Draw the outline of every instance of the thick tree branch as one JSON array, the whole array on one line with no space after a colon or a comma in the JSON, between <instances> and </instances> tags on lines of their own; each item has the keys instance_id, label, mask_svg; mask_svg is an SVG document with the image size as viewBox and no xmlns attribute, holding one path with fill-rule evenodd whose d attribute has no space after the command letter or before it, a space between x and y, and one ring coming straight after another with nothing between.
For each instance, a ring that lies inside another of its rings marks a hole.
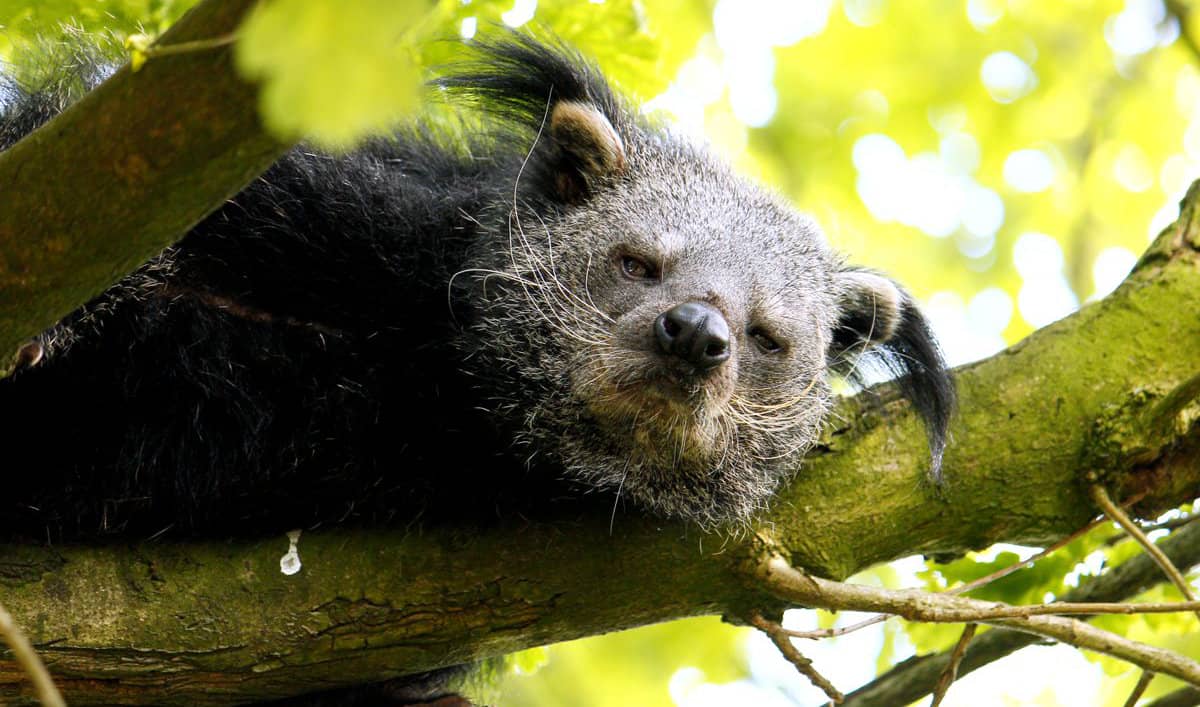
<instances>
[{"instance_id":1,"label":"thick tree branch","mask_svg":"<svg viewBox=\"0 0 1200 707\"><path fill-rule=\"evenodd\" d=\"M287 543L284 534L260 542L0 549L0 576L7 605L40 648L61 688L74 703L219 703L364 682L499 654L525 647L690 615L713 613L748 615L754 608L774 606L752 571L764 537L793 563L829 577L843 577L867 565L911 552L961 552L1000 541L1038 542L1069 533L1094 516L1083 477L1097 470L1120 498L1144 493L1141 507L1151 511L1195 496L1200 448L1194 414L1200 341L1200 263L1192 194L1178 226L1162 235L1119 291L994 358L960 371L963 406L947 461L948 485L943 494L924 485L924 435L901 401L854 399L839 408L841 420L751 537L709 537L685 526L642 519L617 523L610 534L607 508L594 516L478 531L336 531L305 533L298 546L304 569L289 577L278 570ZM24 684L14 665L0 661L0 691Z\"/></svg>"},{"instance_id":2,"label":"thick tree branch","mask_svg":"<svg viewBox=\"0 0 1200 707\"><path fill-rule=\"evenodd\" d=\"M0 210L0 375L24 340L43 330L179 238L190 227L270 165L288 146L266 133L258 119L256 90L235 75L229 45L178 53L161 53L135 73L125 67L59 116L0 155L0 186L6 203ZM234 29L255 0L207 1L196 7L161 38L160 46L224 36Z\"/></svg>"}]
</instances>

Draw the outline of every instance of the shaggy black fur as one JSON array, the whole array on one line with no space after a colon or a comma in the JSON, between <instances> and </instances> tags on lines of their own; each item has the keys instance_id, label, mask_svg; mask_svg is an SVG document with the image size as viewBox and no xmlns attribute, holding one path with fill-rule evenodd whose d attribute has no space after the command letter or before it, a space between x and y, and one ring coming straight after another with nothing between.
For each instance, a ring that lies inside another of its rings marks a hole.
<instances>
[{"instance_id":1,"label":"shaggy black fur","mask_svg":"<svg viewBox=\"0 0 1200 707\"><path fill-rule=\"evenodd\" d=\"M413 131L340 158L297 148L171 248L45 334L43 362L0 382L0 429L4 429L6 475L0 526L54 538L117 531L149 533L170 527L202 533L243 533L336 520L381 521L422 508L450 476L455 495L473 478L465 507L483 513L500 478L521 486L515 463L495 453L504 447L459 368L448 281L463 265L476 235L467 216L502 198L521 159L516 147L473 159L434 133ZM62 106L57 96L11 90L0 126L6 145L54 115Z\"/></svg>"}]
</instances>

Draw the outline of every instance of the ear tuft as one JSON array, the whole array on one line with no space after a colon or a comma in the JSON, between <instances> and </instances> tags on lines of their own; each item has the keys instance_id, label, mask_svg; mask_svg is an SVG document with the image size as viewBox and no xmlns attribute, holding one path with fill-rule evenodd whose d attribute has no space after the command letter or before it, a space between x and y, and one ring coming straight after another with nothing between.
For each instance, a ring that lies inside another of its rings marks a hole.
<instances>
[{"instance_id":1,"label":"ear tuft","mask_svg":"<svg viewBox=\"0 0 1200 707\"><path fill-rule=\"evenodd\" d=\"M596 181L615 176L623 171L626 163L624 143L608 118L596 107L588 103L565 100L555 104L550 117L550 133L555 143L561 149L565 160L561 166L558 182L560 192L567 200L576 200L588 193Z\"/></svg>"},{"instance_id":2,"label":"ear tuft","mask_svg":"<svg viewBox=\"0 0 1200 707\"><path fill-rule=\"evenodd\" d=\"M900 390L910 401L925 423L931 455L930 477L937 483L942 482L942 459L947 440L949 422L955 408L956 394L954 383L928 324L909 294L885 276L863 270L847 270L837 274L840 315L829 354L832 369L859 384L864 383L864 370L857 359L866 356L896 378Z\"/></svg>"},{"instance_id":3,"label":"ear tuft","mask_svg":"<svg viewBox=\"0 0 1200 707\"><path fill-rule=\"evenodd\" d=\"M838 326L834 333L834 346L846 352L857 344L864 346L893 339L902 319L905 296L894 282L884 276L868 271L852 270L839 273L837 277L840 316Z\"/></svg>"}]
</instances>

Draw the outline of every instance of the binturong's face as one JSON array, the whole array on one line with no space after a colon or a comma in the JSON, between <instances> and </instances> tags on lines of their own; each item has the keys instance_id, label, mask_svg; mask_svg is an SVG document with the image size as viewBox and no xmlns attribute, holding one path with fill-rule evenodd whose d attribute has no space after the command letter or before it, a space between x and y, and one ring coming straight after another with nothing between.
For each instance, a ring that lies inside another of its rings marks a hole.
<instances>
[{"instance_id":1,"label":"binturong's face","mask_svg":"<svg viewBox=\"0 0 1200 707\"><path fill-rule=\"evenodd\" d=\"M555 277L565 292L581 294L568 316L579 328L561 344L568 371L577 430L564 426L560 438L568 472L594 486L620 490L621 495L662 514L692 518L706 525L747 517L762 504L815 440L828 405L826 358L837 317L832 274L834 263L814 226L701 152L685 147L644 147L631 153L626 176L551 224Z\"/></svg>"},{"instance_id":2,"label":"binturong's face","mask_svg":"<svg viewBox=\"0 0 1200 707\"><path fill-rule=\"evenodd\" d=\"M892 341L907 341L914 320L927 332L905 293L883 276L842 266L813 223L693 144L587 102L561 101L548 110L547 135L527 159L475 265L493 281L482 289L470 360L488 369L495 409L534 454L551 456L570 479L616 494L658 514L689 519L706 527L744 522L763 506L816 440L830 401L827 373L853 353Z\"/></svg>"}]
</instances>

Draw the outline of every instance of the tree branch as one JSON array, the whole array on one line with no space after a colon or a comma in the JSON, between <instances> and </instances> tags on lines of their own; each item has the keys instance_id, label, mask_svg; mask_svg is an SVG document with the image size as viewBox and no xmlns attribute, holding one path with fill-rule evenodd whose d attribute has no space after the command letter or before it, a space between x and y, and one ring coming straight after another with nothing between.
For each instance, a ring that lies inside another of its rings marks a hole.
<instances>
[{"instance_id":1,"label":"tree branch","mask_svg":"<svg viewBox=\"0 0 1200 707\"><path fill-rule=\"evenodd\" d=\"M255 2L251 0L208 0L192 10L166 33L153 49L156 56L135 73L125 66L96 89L41 128L0 154L0 185L5 185L5 204L0 210L0 376L23 341L42 331L178 239L190 227L248 183L281 155L288 145L267 134L258 119L256 90L235 74L229 46L172 54L166 47L228 35Z\"/></svg>"},{"instance_id":2,"label":"tree branch","mask_svg":"<svg viewBox=\"0 0 1200 707\"><path fill-rule=\"evenodd\" d=\"M1155 675L1153 672L1143 671L1137 683L1125 702L1124 707L1136 707L1137 703L1146 690Z\"/></svg>"},{"instance_id":3,"label":"tree branch","mask_svg":"<svg viewBox=\"0 0 1200 707\"><path fill-rule=\"evenodd\" d=\"M776 595L799 605L820 607L829 610L873 611L893 614L913 621L955 623L975 621L1022 631L1119 658L1148 671L1170 675L1200 687L1200 664L1181 655L1127 639L1074 619L1048 615L1013 616L1011 612L996 609L996 603L945 594L935 594L914 590L893 590L836 582L803 574L779 557L766 560L760 571L763 585Z\"/></svg>"},{"instance_id":4,"label":"tree branch","mask_svg":"<svg viewBox=\"0 0 1200 707\"><path fill-rule=\"evenodd\" d=\"M767 635L784 657L804 676L816 687L822 690L833 704L841 704L844 698L843 694L824 676L814 668L811 660L806 657L795 647L787 630L778 622L767 620L760 614L754 614L749 619L749 623Z\"/></svg>"},{"instance_id":5,"label":"tree branch","mask_svg":"<svg viewBox=\"0 0 1200 707\"><path fill-rule=\"evenodd\" d=\"M969 623L964 626L963 632L950 654L948 662L933 691L930 707L939 707L951 685L957 677L959 667L968 646L975 635L978 625L974 623Z\"/></svg>"},{"instance_id":6,"label":"tree branch","mask_svg":"<svg viewBox=\"0 0 1200 707\"><path fill-rule=\"evenodd\" d=\"M949 652L911 658L899 664L870 683L849 694L844 704L853 707L887 707L914 702L934 689L950 658ZM1102 575L1085 580L1075 589L1061 598L1069 602L1113 602L1128 598L1164 581L1158 565L1149 555L1142 554L1133 557ZM1025 647L1039 642L1038 637L1006 630L994 630L977 637L968 649L959 670L961 676ZM1163 553L1179 566L1190 567L1200 562L1200 525L1194 524L1181 529L1158 544Z\"/></svg>"},{"instance_id":7,"label":"tree branch","mask_svg":"<svg viewBox=\"0 0 1200 707\"><path fill-rule=\"evenodd\" d=\"M1159 566L1167 577L1186 599L1194 601L1196 596L1183 574L1161 551L1137 525L1109 496L1103 486L1095 484L1088 489L1093 501L1102 509L1104 513L1121 527ZM1200 610L1196 614L1200 619Z\"/></svg>"}]
</instances>

